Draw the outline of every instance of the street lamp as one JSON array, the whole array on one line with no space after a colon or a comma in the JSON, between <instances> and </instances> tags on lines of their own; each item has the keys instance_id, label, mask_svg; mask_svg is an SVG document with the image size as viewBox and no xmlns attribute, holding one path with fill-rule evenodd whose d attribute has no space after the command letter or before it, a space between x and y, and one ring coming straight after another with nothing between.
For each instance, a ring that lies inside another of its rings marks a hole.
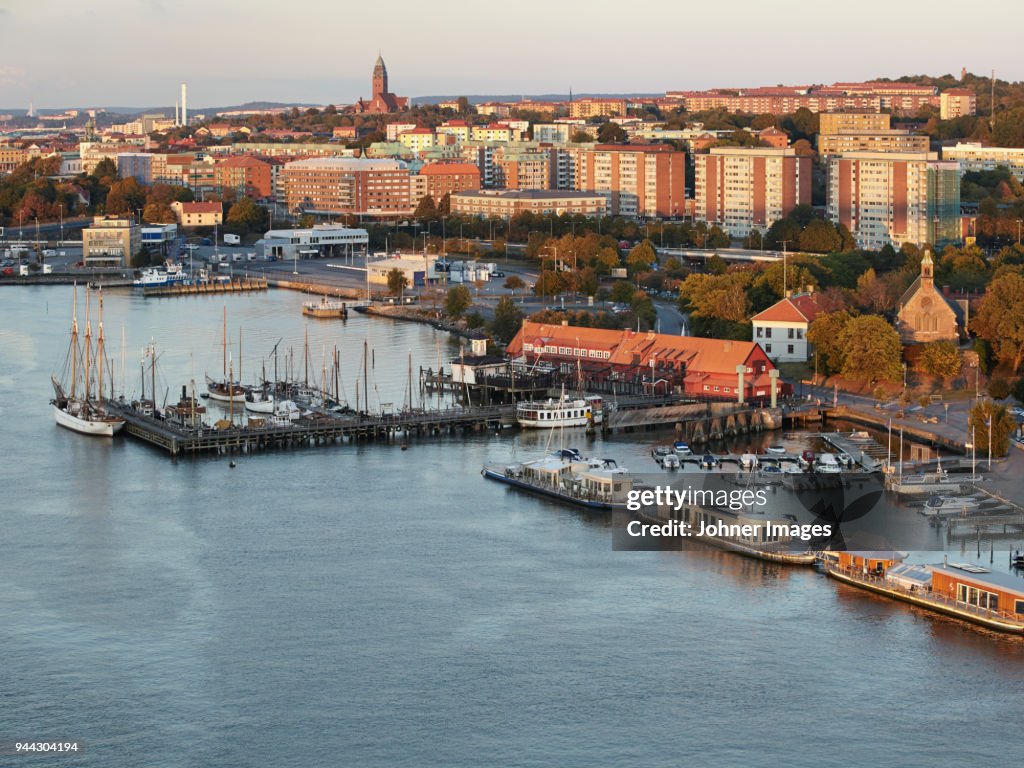
<instances>
[{"instance_id":1,"label":"street lamp","mask_svg":"<svg viewBox=\"0 0 1024 768\"><path fill-rule=\"evenodd\" d=\"M986 419L985 423L988 434L988 468L990 472L992 468L992 431L993 419L990 414Z\"/></svg>"},{"instance_id":2,"label":"street lamp","mask_svg":"<svg viewBox=\"0 0 1024 768\"><path fill-rule=\"evenodd\" d=\"M60 218L60 225L59 236L58 247L62 247L63 235L63 203L59 204Z\"/></svg>"},{"instance_id":3,"label":"street lamp","mask_svg":"<svg viewBox=\"0 0 1024 768\"><path fill-rule=\"evenodd\" d=\"M783 258L784 280L784 287L783 296L785 297L787 290L787 263L786 259L787 255L786 247L790 241L788 240L782 241L783 247Z\"/></svg>"}]
</instances>

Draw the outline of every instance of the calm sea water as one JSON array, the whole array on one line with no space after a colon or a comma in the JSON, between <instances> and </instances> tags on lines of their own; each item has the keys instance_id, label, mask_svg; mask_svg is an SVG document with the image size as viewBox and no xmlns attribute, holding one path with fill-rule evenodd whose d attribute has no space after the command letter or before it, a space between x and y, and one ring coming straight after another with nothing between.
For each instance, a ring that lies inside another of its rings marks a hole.
<instances>
[{"instance_id":1,"label":"calm sea water","mask_svg":"<svg viewBox=\"0 0 1024 768\"><path fill-rule=\"evenodd\" d=\"M81 766L483 766L996 765L1022 744L1024 644L840 586L812 570L777 567L723 553L613 552L606 522L480 479L480 464L535 453L544 446L541 435L487 435L416 441L404 453L392 445L356 445L242 456L233 470L225 457L177 461L127 439L93 441L56 428L49 410L49 373L63 361L70 312L70 288L5 289L0 295L0 477L5 497L0 509L0 739L79 739L88 751L74 758L5 758L11 765L45 762ZM300 316L301 295L283 293L227 298L230 335L243 328L245 370L254 371L279 338L300 363L306 328L315 369L336 341L341 346L346 390L353 401L364 338L376 349L370 401L403 403L409 352L415 369L453 357L459 347L429 328L354 318L345 324L308 321ZM139 348L155 338L164 391L219 370L223 297L151 300L110 292L105 297L105 328L116 358L125 327L128 389L136 388ZM660 436L647 434L590 449L639 463Z\"/></svg>"}]
</instances>

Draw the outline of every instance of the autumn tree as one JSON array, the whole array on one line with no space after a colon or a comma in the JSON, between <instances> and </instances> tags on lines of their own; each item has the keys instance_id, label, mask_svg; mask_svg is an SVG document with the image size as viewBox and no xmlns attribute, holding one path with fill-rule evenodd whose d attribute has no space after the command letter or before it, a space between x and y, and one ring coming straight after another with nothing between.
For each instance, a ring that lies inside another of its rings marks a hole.
<instances>
[{"instance_id":1,"label":"autumn tree","mask_svg":"<svg viewBox=\"0 0 1024 768\"><path fill-rule=\"evenodd\" d=\"M400 296L408 285L408 279L403 270L396 268L389 270L386 276L387 284L390 295L395 296Z\"/></svg>"},{"instance_id":2,"label":"autumn tree","mask_svg":"<svg viewBox=\"0 0 1024 768\"><path fill-rule=\"evenodd\" d=\"M954 342L946 340L940 340L925 344L922 349L918 364L924 372L935 377L941 377L947 385L951 379L960 375L962 364L962 360L959 349Z\"/></svg>"},{"instance_id":3,"label":"autumn tree","mask_svg":"<svg viewBox=\"0 0 1024 768\"><path fill-rule=\"evenodd\" d=\"M472 303L472 298L469 289L463 285L459 285L451 288L448 292L445 301L445 310L448 316L454 319L460 319Z\"/></svg>"},{"instance_id":4,"label":"autumn tree","mask_svg":"<svg viewBox=\"0 0 1024 768\"><path fill-rule=\"evenodd\" d=\"M844 345L840 341L852 319L851 315L844 311L821 314L809 325L807 336L808 342L813 345L817 356L817 365L824 374L828 375L841 372L845 363L846 351Z\"/></svg>"},{"instance_id":5,"label":"autumn tree","mask_svg":"<svg viewBox=\"0 0 1024 768\"><path fill-rule=\"evenodd\" d=\"M597 139L599 143L617 143L626 141L629 138L626 132L617 122L612 121L602 124L598 130Z\"/></svg>"},{"instance_id":6,"label":"autumn tree","mask_svg":"<svg viewBox=\"0 0 1024 768\"><path fill-rule=\"evenodd\" d=\"M263 206L257 205L249 197L244 197L231 207L225 221L229 228L244 233L264 230L268 227L269 215L268 210Z\"/></svg>"},{"instance_id":7,"label":"autumn tree","mask_svg":"<svg viewBox=\"0 0 1024 768\"><path fill-rule=\"evenodd\" d=\"M144 189L134 177L113 182L106 198L106 212L110 214L129 214L137 210L143 209L146 203L146 194Z\"/></svg>"},{"instance_id":8,"label":"autumn tree","mask_svg":"<svg viewBox=\"0 0 1024 768\"><path fill-rule=\"evenodd\" d=\"M631 249L626 258L626 262L631 274L650 269L651 266L657 262L657 256L654 249L649 240L646 239Z\"/></svg>"},{"instance_id":9,"label":"autumn tree","mask_svg":"<svg viewBox=\"0 0 1024 768\"><path fill-rule=\"evenodd\" d=\"M512 274L507 277L504 282L504 288L510 290L514 295L517 290L521 290L526 287L526 283L518 275Z\"/></svg>"},{"instance_id":10,"label":"autumn tree","mask_svg":"<svg viewBox=\"0 0 1024 768\"><path fill-rule=\"evenodd\" d=\"M840 250L843 242L836 229L831 223L821 219L815 219L809 223L799 235L797 239L797 245L800 250L816 253L831 253Z\"/></svg>"},{"instance_id":11,"label":"autumn tree","mask_svg":"<svg viewBox=\"0 0 1024 768\"><path fill-rule=\"evenodd\" d=\"M1010 449L1010 437L1016 429L1017 425L1005 406L994 401L986 399L978 402L971 409L969 419L969 425L972 431L972 439L978 452L986 452L990 443L993 456L1005 456ZM991 430L991 443L988 441Z\"/></svg>"},{"instance_id":12,"label":"autumn tree","mask_svg":"<svg viewBox=\"0 0 1024 768\"><path fill-rule=\"evenodd\" d=\"M838 340L845 353L842 372L845 377L871 381L899 381L903 372L901 360L902 346L898 333L883 317L875 315L862 315L853 318L848 322Z\"/></svg>"},{"instance_id":13,"label":"autumn tree","mask_svg":"<svg viewBox=\"0 0 1024 768\"><path fill-rule=\"evenodd\" d=\"M1005 271L994 278L988 287L972 323L974 330L991 344L999 360L1009 368L1011 373L1016 373L1024 360L1024 276L1015 272Z\"/></svg>"}]
</instances>

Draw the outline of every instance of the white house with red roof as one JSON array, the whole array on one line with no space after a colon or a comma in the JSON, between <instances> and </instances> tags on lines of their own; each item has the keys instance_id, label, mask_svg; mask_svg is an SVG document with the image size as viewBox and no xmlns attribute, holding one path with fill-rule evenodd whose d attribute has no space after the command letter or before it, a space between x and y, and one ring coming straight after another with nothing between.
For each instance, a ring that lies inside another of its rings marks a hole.
<instances>
[{"instance_id":1,"label":"white house with red roof","mask_svg":"<svg viewBox=\"0 0 1024 768\"><path fill-rule=\"evenodd\" d=\"M768 357L774 362L806 362L809 358L811 350L807 340L807 333L809 326L822 311L813 290L806 293L788 296L751 318L753 327L752 340L761 345Z\"/></svg>"}]
</instances>

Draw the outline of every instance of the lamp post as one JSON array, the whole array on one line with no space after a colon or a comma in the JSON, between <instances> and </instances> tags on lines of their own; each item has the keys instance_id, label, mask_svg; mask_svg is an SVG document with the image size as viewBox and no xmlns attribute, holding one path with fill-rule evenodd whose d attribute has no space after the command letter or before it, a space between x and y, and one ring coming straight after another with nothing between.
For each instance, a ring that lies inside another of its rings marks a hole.
<instances>
[{"instance_id":1,"label":"lamp post","mask_svg":"<svg viewBox=\"0 0 1024 768\"><path fill-rule=\"evenodd\" d=\"M992 468L992 433L993 419L990 414L986 419L985 423L988 434L988 468L990 472Z\"/></svg>"},{"instance_id":2,"label":"lamp post","mask_svg":"<svg viewBox=\"0 0 1024 768\"><path fill-rule=\"evenodd\" d=\"M59 204L60 218L60 225L59 236L58 247L62 247L63 235L63 203Z\"/></svg>"},{"instance_id":3,"label":"lamp post","mask_svg":"<svg viewBox=\"0 0 1024 768\"><path fill-rule=\"evenodd\" d=\"M787 278L787 250L786 250L789 240L782 241L783 247L783 259L784 281L784 287L783 296L785 297L787 290L788 283Z\"/></svg>"}]
</instances>

